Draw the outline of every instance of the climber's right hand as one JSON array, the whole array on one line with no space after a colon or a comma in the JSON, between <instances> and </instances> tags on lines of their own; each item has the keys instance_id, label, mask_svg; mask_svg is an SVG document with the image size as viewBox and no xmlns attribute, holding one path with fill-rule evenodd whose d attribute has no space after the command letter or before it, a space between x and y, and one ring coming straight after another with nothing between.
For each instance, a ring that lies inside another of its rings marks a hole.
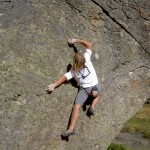
<instances>
[{"instance_id":1,"label":"climber's right hand","mask_svg":"<svg viewBox=\"0 0 150 150\"><path fill-rule=\"evenodd\" d=\"M46 87L46 90L50 92L54 91L54 90L56 86L55 84L50 84L50 85Z\"/></svg>"}]
</instances>

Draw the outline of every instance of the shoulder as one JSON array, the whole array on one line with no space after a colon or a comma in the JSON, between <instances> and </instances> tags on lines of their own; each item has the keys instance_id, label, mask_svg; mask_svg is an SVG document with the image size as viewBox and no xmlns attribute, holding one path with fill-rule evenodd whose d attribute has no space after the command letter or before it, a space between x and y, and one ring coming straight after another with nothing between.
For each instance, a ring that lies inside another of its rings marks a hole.
<instances>
[{"instance_id":1,"label":"shoulder","mask_svg":"<svg viewBox=\"0 0 150 150\"><path fill-rule=\"evenodd\" d=\"M92 51L90 49L86 49L85 53L84 54L85 59L90 59L91 55L92 55Z\"/></svg>"},{"instance_id":2,"label":"shoulder","mask_svg":"<svg viewBox=\"0 0 150 150\"><path fill-rule=\"evenodd\" d=\"M90 49L86 49L86 51L90 56L92 54L92 50Z\"/></svg>"},{"instance_id":3,"label":"shoulder","mask_svg":"<svg viewBox=\"0 0 150 150\"><path fill-rule=\"evenodd\" d=\"M69 71L63 75L68 79L66 80L69 80L74 77L75 74L74 73L71 69L70 71Z\"/></svg>"}]
</instances>

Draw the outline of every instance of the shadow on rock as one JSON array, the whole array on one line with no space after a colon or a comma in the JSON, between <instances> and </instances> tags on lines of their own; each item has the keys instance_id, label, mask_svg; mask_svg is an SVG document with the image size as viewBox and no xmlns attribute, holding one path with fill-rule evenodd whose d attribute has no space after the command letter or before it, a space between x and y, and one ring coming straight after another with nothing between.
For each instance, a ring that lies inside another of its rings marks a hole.
<instances>
[{"instance_id":1,"label":"shadow on rock","mask_svg":"<svg viewBox=\"0 0 150 150\"><path fill-rule=\"evenodd\" d=\"M69 137L63 137L61 134L61 140L68 142L69 142Z\"/></svg>"}]
</instances>

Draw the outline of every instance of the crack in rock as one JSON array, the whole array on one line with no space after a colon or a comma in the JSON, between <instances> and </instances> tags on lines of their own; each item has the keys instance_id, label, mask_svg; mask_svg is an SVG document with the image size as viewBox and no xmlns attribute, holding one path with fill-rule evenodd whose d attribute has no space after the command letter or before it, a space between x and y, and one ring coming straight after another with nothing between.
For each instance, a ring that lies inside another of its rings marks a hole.
<instances>
[{"instance_id":1,"label":"crack in rock","mask_svg":"<svg viewBox=\"0 0 150 150\"><path fill-rule=\"evenodd\" d=\"M82 12L82 11L75 7L71 4L70 3L68 0L66 0L66 2L70 7L71 8L74 10L76 10L74 11L80 13L81 16L86 20L93 26L96 27L87 19L89 18L85 18L87 17L83 15ZM96 32L94 29L93 32Z\"/></svg>"},{"instance_id":2,"label":"crack in rock","mask_svg":"<svg viewBox=\"0 0 150 150\"><path fill-rule=\"evenodd\" d=\"M72 5L70 4L68 0L66 0L66 3L72 8L80 13L81 13L81 10L80 10Z\"/></svg>"},{"instance_id":3,"label":"crack in rock","mask_svg":"<svg viewBox=\"0 0 150 150\"><path fill-rule=\"evenodd\" d=\"M1 0L0 2L5 3L5 2L10 3L13 1L11 0Z\"/></svg>"},{"instance_id":4,"label":"crack in rock","mask_svg":"<svg viewBox=\"0 0 150 150\"><path fill-rule=\"evenodd\" d=\"M111 20L112 18L112 21L118 25L127 33L138 43L147 54L150 54L148 52L144 47L136 38L133 34L129 33L131 32L127 30L120 22L115 19L117 18L112 17L108 11L97 2L95 0L91 0L91 1L101 8L104 14L105 13Z\"/></svg>"}]
</instances>

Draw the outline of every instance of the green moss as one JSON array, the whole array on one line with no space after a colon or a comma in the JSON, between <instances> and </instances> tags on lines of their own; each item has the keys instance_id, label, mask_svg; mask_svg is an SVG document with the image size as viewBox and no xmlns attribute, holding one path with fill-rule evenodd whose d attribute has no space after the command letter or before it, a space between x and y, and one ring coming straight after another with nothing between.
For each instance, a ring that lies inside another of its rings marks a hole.
<instances>
[{"instance_id":1,"label":"green moss","mask_svg":"<svg viewBox=\"0 0 150 150\"><path fill-rule=\"evenodd\" d=\"M123 129L123 131L131 133L140 133L144 134L145 139L146 138L150 138L150 105L144 105L144 106L134 117L129 120L128 121L125 125Z\"/></svg>"},{"instance_id":2,"label":"green moss","mask_svg":"<svg viewBox=\"0 0 150 150\"><path fill-rule=\"evenodd\" d=\"M144 137L147 138L149 138L150 140L150 130L146 130L144 133Z\"/></svg>"},{"instance_id":3,"label":"green moss","mask_svg":"<svg viewBox=\"0 0 150 150\"><path fill-rule=\"evenodd\" d=\"M111 143L111 144L108 148L107 150L133 150L131 149L130 149L120 144Z\"/></svg>"}]
</instances>

